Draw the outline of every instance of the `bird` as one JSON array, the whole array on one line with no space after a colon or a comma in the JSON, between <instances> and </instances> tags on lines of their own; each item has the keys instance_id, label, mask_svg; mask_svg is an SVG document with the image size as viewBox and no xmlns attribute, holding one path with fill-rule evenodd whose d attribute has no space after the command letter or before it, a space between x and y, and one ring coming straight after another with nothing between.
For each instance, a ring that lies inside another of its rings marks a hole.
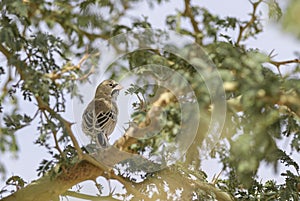
<instances>
[{"instance_id":1,"label":"bird","mask_svg":"<svg viewBox=\"0 0 300 201\"><path fill-rule=\"evenodd\" d=\"M119 92L123 87L116 81L111 79L108 79L101 82L97 87L94 97L91 101L87 106L82 115L82 130L86 135L90 137L92 142L96 142L97 148L103 149L108 147L109 145L108 139L114 130L117 122L118 110L117 103L117 99Z\"/></svg>"}]
</instances>

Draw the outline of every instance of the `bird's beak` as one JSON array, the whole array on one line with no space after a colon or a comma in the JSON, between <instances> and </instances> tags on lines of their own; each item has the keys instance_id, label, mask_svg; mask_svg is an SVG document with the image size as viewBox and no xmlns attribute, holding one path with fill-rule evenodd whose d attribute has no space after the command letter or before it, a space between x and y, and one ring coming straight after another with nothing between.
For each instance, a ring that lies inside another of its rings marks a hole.
<instances>
[{"instance_id":1,"label":"bird's beak","mask_svg":"<svg viewBox=\"0 0 300 201\"><path fill-rule=\"evenodd\" d=\"M114 89L118 90L122 90L124 87L121 85L119 84L118 83Z\"/></svg>"}]
</instances>

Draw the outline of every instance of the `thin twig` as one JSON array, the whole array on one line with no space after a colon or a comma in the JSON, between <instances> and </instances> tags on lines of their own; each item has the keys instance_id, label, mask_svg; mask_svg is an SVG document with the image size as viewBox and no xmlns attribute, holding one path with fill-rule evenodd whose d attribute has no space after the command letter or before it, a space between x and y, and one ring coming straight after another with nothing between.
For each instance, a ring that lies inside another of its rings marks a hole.
<instances>
[{"instance_id":1,"label":"thin twig","mask_svg":"<svg viewBox=\"0 0 300 201\"><path fill-rule=\"evenodd\" d=\"M4 95L5 97L8 91L8 87L9 83L13 80L11 74L11 68L8 68L8 76L6 77L8 77L2 88L3 95L2 96L1 98L0 96L0 100L4 98Z\"/></svg>"},{"instance_id":2,"label":"thin twig","mask_svg":"<svg viewBox=\"0 0 300 201\"><path fill-rule=\"evenodd\" d=\"M212 180L211 182L214 186L216 184L223 171L223 169L217 174L219 175L214 175L214 176Z\"/></svg>"},{"instance_id":3,"label":"thin twig","mask_svg":"<svg viewBox=\"0 0 300 201\"><path fill-rule=\"evenodd\" d=\"M58 71L46 74L45 76L47 77L53 81L58 80L56 79L60 79L65 76L63 75L66 73L70 73L72 75L67 75L69 76L73 75L71 73L74 71L78 70L82 67L81 66L90 56L89 54L85 54L80 60L77 65L72 65L63 67L60 71ZM71 77L70 79L73 80L75 80L79 78L75 78L75 79ZM91 74L90 71L86 77L90 75Z\"/></svg>"},{"instance_id":4,"label":"thin twig","mask_svg":"<svg viewBox=\"0 0 300 201\"><path fill-rule=\"evenodd\" d=\"M61 122L66 131L66 132L69 136L78 154L80 160L82 157L83 153L80 147L78 142L75 137L72 131L71 127L73 123L69 122L62 117L62 116L58 114L52 109L50 107L48 104L49 103L45 103L40 96L36 95L35 98L38 104L39 109L44 110L46 110L51 115ZM24 61L20 61L22 62L16 64L15 67L17 71L20 76L21 80L26 80L26 76L22 69L27 69L27 65ZM11 59L12 56L6 48L1 44L0 45L0 51L6 56L8 60Z\"/></svg>"},{"instance_id":5,"label":"thin twig","mask_svg":"<svg viewBox=\"0 0 300 201\"><path fill-rule=\"evenodd\" d=\"M57 131L55 129L51 128L51 129L53 136L55 144L55 147L58 151L63 158L64 156L64 154L62 150L60 149L59 144L57 138ZM45 111L46 110L41 110L43 114L48 122L52 122L51 121Z\"/></svg>"},{"instance_id":6,"label":"thin twig","mask_svg":"<svg viewBox=\"0 0 300 201\"><path fill-rule=\"evenodd\" d=\"M298 63L298 64L300 63L300 59L291 59L293 60L279 61L269 61L269 63L274 65L274 67L275 65L281 78L283 77L282 73L281 72L281 66L283 66L289 64Z\"/></svg>"},{"instance_id":7,"label":"thin twig","mask_svg":"<svg viewBox=\"0 0 300 201\"><path fill-rule=\"evenodd\" d=\"M252 24L254 24L256 19L257 19L256 13L258 5L264 0L259 0L258 2L252 3L253 7L253 11L252 11L250 20L243 26L241 25L239 25L239 33L237 41L236 42L235 44L237 47L243 38L244 31L249 28Z\"/></svg>"},{"instance_id":8,"label":"thin twig","mask_svg":"<svg viewBox=\"0 0 300 201\"><path fill-rule=\"evenodd\" d=\"M71 127L73 124L65 119L60 115L55 112L54 110L49 107L49 105L42 100L41 97L37 96L35 97L38 103L39 108L42 110L44 109L45 110L52 116L54 117L59 121L60 121L65 129L67 134L68 134L71 139L72 142L78 154L80 160L82 157L83 153L76 138L75 137L71 128Z\"/></svg>"},{"instance_id":9,"label":"thin twig","mask_svg":"<svg viewBox=\"0 0 300 201\"><path fill-rule=\"evenodd\" d=\"M269 63L273 64L274 65L278 68L283 65L292 64L292 63L296 63L300 64L300 59L291 59L293 60L279 61L270 61Z\"/></svg>"},{"instance_id":10,"label":"thin twig","mask_svg":"<svg viewBox=\"0 0 300 201\"><path fill-rule=\"evenodd\" d=\"M95 72L95 65L92 65L92 66L89 71L89 72L78 78L77 80L81 81L86 79L92 74Z\"/></svg>"}]
</instances>

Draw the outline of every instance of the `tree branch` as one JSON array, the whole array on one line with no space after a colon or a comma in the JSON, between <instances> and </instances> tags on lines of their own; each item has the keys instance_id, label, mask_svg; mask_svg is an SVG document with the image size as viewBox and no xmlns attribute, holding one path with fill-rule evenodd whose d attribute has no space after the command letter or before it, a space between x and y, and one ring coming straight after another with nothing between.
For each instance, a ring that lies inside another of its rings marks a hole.
<instances>
[{"instance_id":1,"label":"tree branch","mask_svg":"<svg viewBox=\"0 0 300 201\"><path fill-rule=\"evenodd\" d=\"M129 148L132 143L136 143L137 137L143 136L145 134L145 130L135 127L131 127L122 138L117 141L114 145L103 151L89 155L83 153L82 156L81 161L76 162L74 165L65 167L61 169L58 164L56 176L46 175L34 182L16 192L2 201L19 200L25 201L46 200L50 200L63 194L74 185L86 180L93 180L99 176L102 176L108 179L115 179L122 183L126 188L128 194L132 194L135 199L146 199L147 186L154 184L159 185L166 181L174 192L184 182L184 196L192 196L192 193L199 189L213 193L218 197L228 197L228 194L225 193L210 185L205 182L204 183L187 179L180 171L173 171L167 168L156 173L158 177L151 177L139 184L122 177L109 170L118 163L128 159L135 159L147 161L148 160L139 155L123 151L126 150L130 150ZM151 125L154 123L157 111L157 107L162 107L167 106L170 102L175 101L173 94L165 91L153 104L153 107L148 111L147 118L151 121ZM39 106L47 111L52 115L53 111L50 107L39 99ZM70 129L71 124L69 123L61 117L55 116L58 120L67 124L67 130L72 137L72 132ZM166 199L165 194L163 192L163 188L160 188L160 194L156 196ZM147 129L152 129L146 124L142 123L142 127L147 126ZM226 201L231 199L222 199ZM154 164L150 160L149 163Z\"/></svg>"},{"instance_id":2,"label":"tree branch","mask_svg":"<svg viewBox=\"0 0 300 201\"><path fill-rule=\"evenodd\" d=\"M51 129L53 136L55 144L55 147L62 157L66 157L65 156L63 152L60 148L57 138L57 131L53 128L51 128ZM42 110L42 114L43 113L45 117L48 122L52 122L51 121L48 117L44 110Z\"/></svg>"},{"instance_id":3,"label":"tree branch","mask_svg":"<svg viewBox=\"0 0 300 201\"><path fill-rule=\"evenodd\" d=\"M67 191L61 196L68 196L81 199L91 201L99 201L100 199L106 201L115 201L119 199L115 199L110 196L93 196L85 194L72 191Z\"/></svg>"},{"instance_id":4,"label":"tree branch","mask_svg":"<svg viewBox=\"0 0 300 201\"><path fill-rule=\"evenodd\" d=\"M207 183L207 182L196 179L191 179L190 175L189 175L184 172L179 171L175 171L170 167L159 172L155 174L155 176L147 179L145 182L136 184L134 185L140 192L147 193L147 186L155 185L158 191L151 199L153 200L162 199L166 199L167 196L164 195L165 191L165 186L168 185L168 192L173 192L180 187L182 188L181 198L183 198L186 200L192 200L193 193L201 190L205 192L209 195L214 195L217 200L228 201L233 201L230 195L218 189L212 185Z\"/></svg>"},{"instance_id":5,"label":"tree branch","mask_svg":"<svg viewBox=\"0 0 300 201\"><path fill-rule=\"evenodd\" d=\"M199 24L196 20L191 8L190 4L190 0L184 0L185 8L184 13L183 11L183 16L188 17L190 21L192 26L195 33L195 34L194 38L195 36L196 43L199 43L197 44L202 45L202 41L203 37L202 31L199 28Z\"/></svg>"},{"instance_id":6,"label":"tree branch","mask_svg":"<svg viewBox=\"0 0 300 201\"><path fill-rule=\"evenodd\" d=\"M268 63L270 63L277 67L278 68L283 65L291 64L296 63L300 64L300 59L291 59L293 60L279 61L274 61L272 60Z\"/></svg>"},{"instance_id":7,"label":"tree branch","mask_svg":"<svg viewBox=\"0 0 300 201\"><path fill-rule=\"evenodd\" d=\"M258 5L264 0L259 0L258 2L252 3L253 7L253 11L252 11L250 20L243 26L241 25L239 25L239 29L241 29L239 31L238 38L235 44L237 47L241 41L242 40L244 36L243 35L245 30L249 28L253 23L254 25L256 18L257 20L256 13Z\"/></svg>"},{"instance_id":8,"label":"tree branch","mask_svg":"<svg viewBox=\"0 0 300 201\"><path fill-rule=\"evenodd\" d=\"M54 176L48 174L37 180L33 182L9 196L1 200L4 201L30 201L51 200L55 199L60 195L64 194L66 190L79 183L86 180L92 180L104 174L103 170L102 170L88 162L82 161L71 167L66 168L66 170L62 172L58 173Z\"/></svg>"},{"instance_id":9,"label":"tree branch","mask_svg":"<svg viewBox=\"0 0 300 201\"><path fill-rule=\"evenodd\" d=\"M54 117L59 121L61 122L70 138L77 152L78 152L79 158L83 158L82 157L83 154L78 142L75 137L73 133L71 127L73 125L58 114L52 109L51 109L49 105L42 100L42 98L37 95L34 95L37 102L40 110L46 110L50 115ZM20 60L20 62L16 63L15 67L22 80L26 80L26 76L22 70L28 68L26 63L25 62ZM7 58L7 60L10 60L12 56L6 48L0 44L0 50Z\"/></svg>"},{"instance_id":10,"label":"tree branch","mask_svg":"<svg viewBox=\"0 0 300 201\"><path fill-rule=\"evenodd\" d=\"M45 110L50 113L49 114L57 119L63 126L66 131L66 132L69 136L70 137L75 149L76 149L77 152L80 160L81 159L83 154L78 142L74 135L72 130L71 127L74 124L64 119L61 115L57 114L54 110L49 107L49 105L42 100L41 97L37 96L35 96L36 100L37 100L38 106L40 110ZM23 72L18 72L21 73Z\"/></svg>"},{"instance_id":11,"label":"tree branch","mask_svg":"<svg viewBox=\"0 0 300 201\"><path fill-rule=\"evenodd\" d=\"M177 177L181 175L179 173L168 171L168 168L157 174L164 177L158 178L149 178L142 184L136 184L113 173L111 169L113 166L122 161L136 157L146 161L148 160L139 155L132 153L129 148L131 144L136 143L137 138L144 136L146 130L156 126L158 122L157 113L160 112L159 107L166 107L171 101L175 101L173 93L165 92L153 103L153 107L148 111L146 121L140 124L139 127L132 126L127 130L126 134L111 147L103 152L96 153L96 157L83 153L71 129L72 124L54 111L41 97L35 96L39 109L47 112L61 123L66 132L69 136L79 156L79 160L70 166L66 166L62 169L59 164L55 169L56 175L49 175L50 173L35 181L7 197L3 199L3 201L18 200L26 201L45 200L50 200L57 199L59 195L63 194L74 185L86 180L94 180L99 176L103 176L109 179L116 179L126 186L126 189L129 193L134 195L135 199L144 199L146 195L138 190L141 186L145 187L143 192L146 192L147 186L154 182L161 182L165 180L176 190L176 188L183 183L178 183ZM191 196L195 189L202 188L202 183L187 181L185 194ZM22 80L27 79L22 69L26 69L26 63L22 61L16 66L15 66ZM11 56L7 50L0 44L0 51L4 52L9 60ZM163 193L159 196L165 196ZM99 156L101 160L97 160ZM205 189L211 190L209 187ZM151 123L149 127L149 122ZM127 150L130 152L125 152Z\"/></svg>"}]
</instances>

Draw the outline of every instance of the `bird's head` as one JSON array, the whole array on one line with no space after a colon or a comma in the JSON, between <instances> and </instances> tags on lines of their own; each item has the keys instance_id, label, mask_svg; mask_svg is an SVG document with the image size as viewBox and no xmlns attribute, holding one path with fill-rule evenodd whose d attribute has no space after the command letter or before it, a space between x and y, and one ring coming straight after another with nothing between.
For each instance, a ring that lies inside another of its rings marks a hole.
<instances>
[{"instance_id":1,"label":"bird's head","mask_svg":"<svg viewBox=\"0 0 300 201\"><path fill-rule=\"evenodd\" d=\"M110 97L114 99L116 99L119 94L119 92L123 87L117 82L111 79L107 79L109 80L105 80L99 84L96 90L95 96L96 100L97 98Z\"/></svg>"}]
</instances>

